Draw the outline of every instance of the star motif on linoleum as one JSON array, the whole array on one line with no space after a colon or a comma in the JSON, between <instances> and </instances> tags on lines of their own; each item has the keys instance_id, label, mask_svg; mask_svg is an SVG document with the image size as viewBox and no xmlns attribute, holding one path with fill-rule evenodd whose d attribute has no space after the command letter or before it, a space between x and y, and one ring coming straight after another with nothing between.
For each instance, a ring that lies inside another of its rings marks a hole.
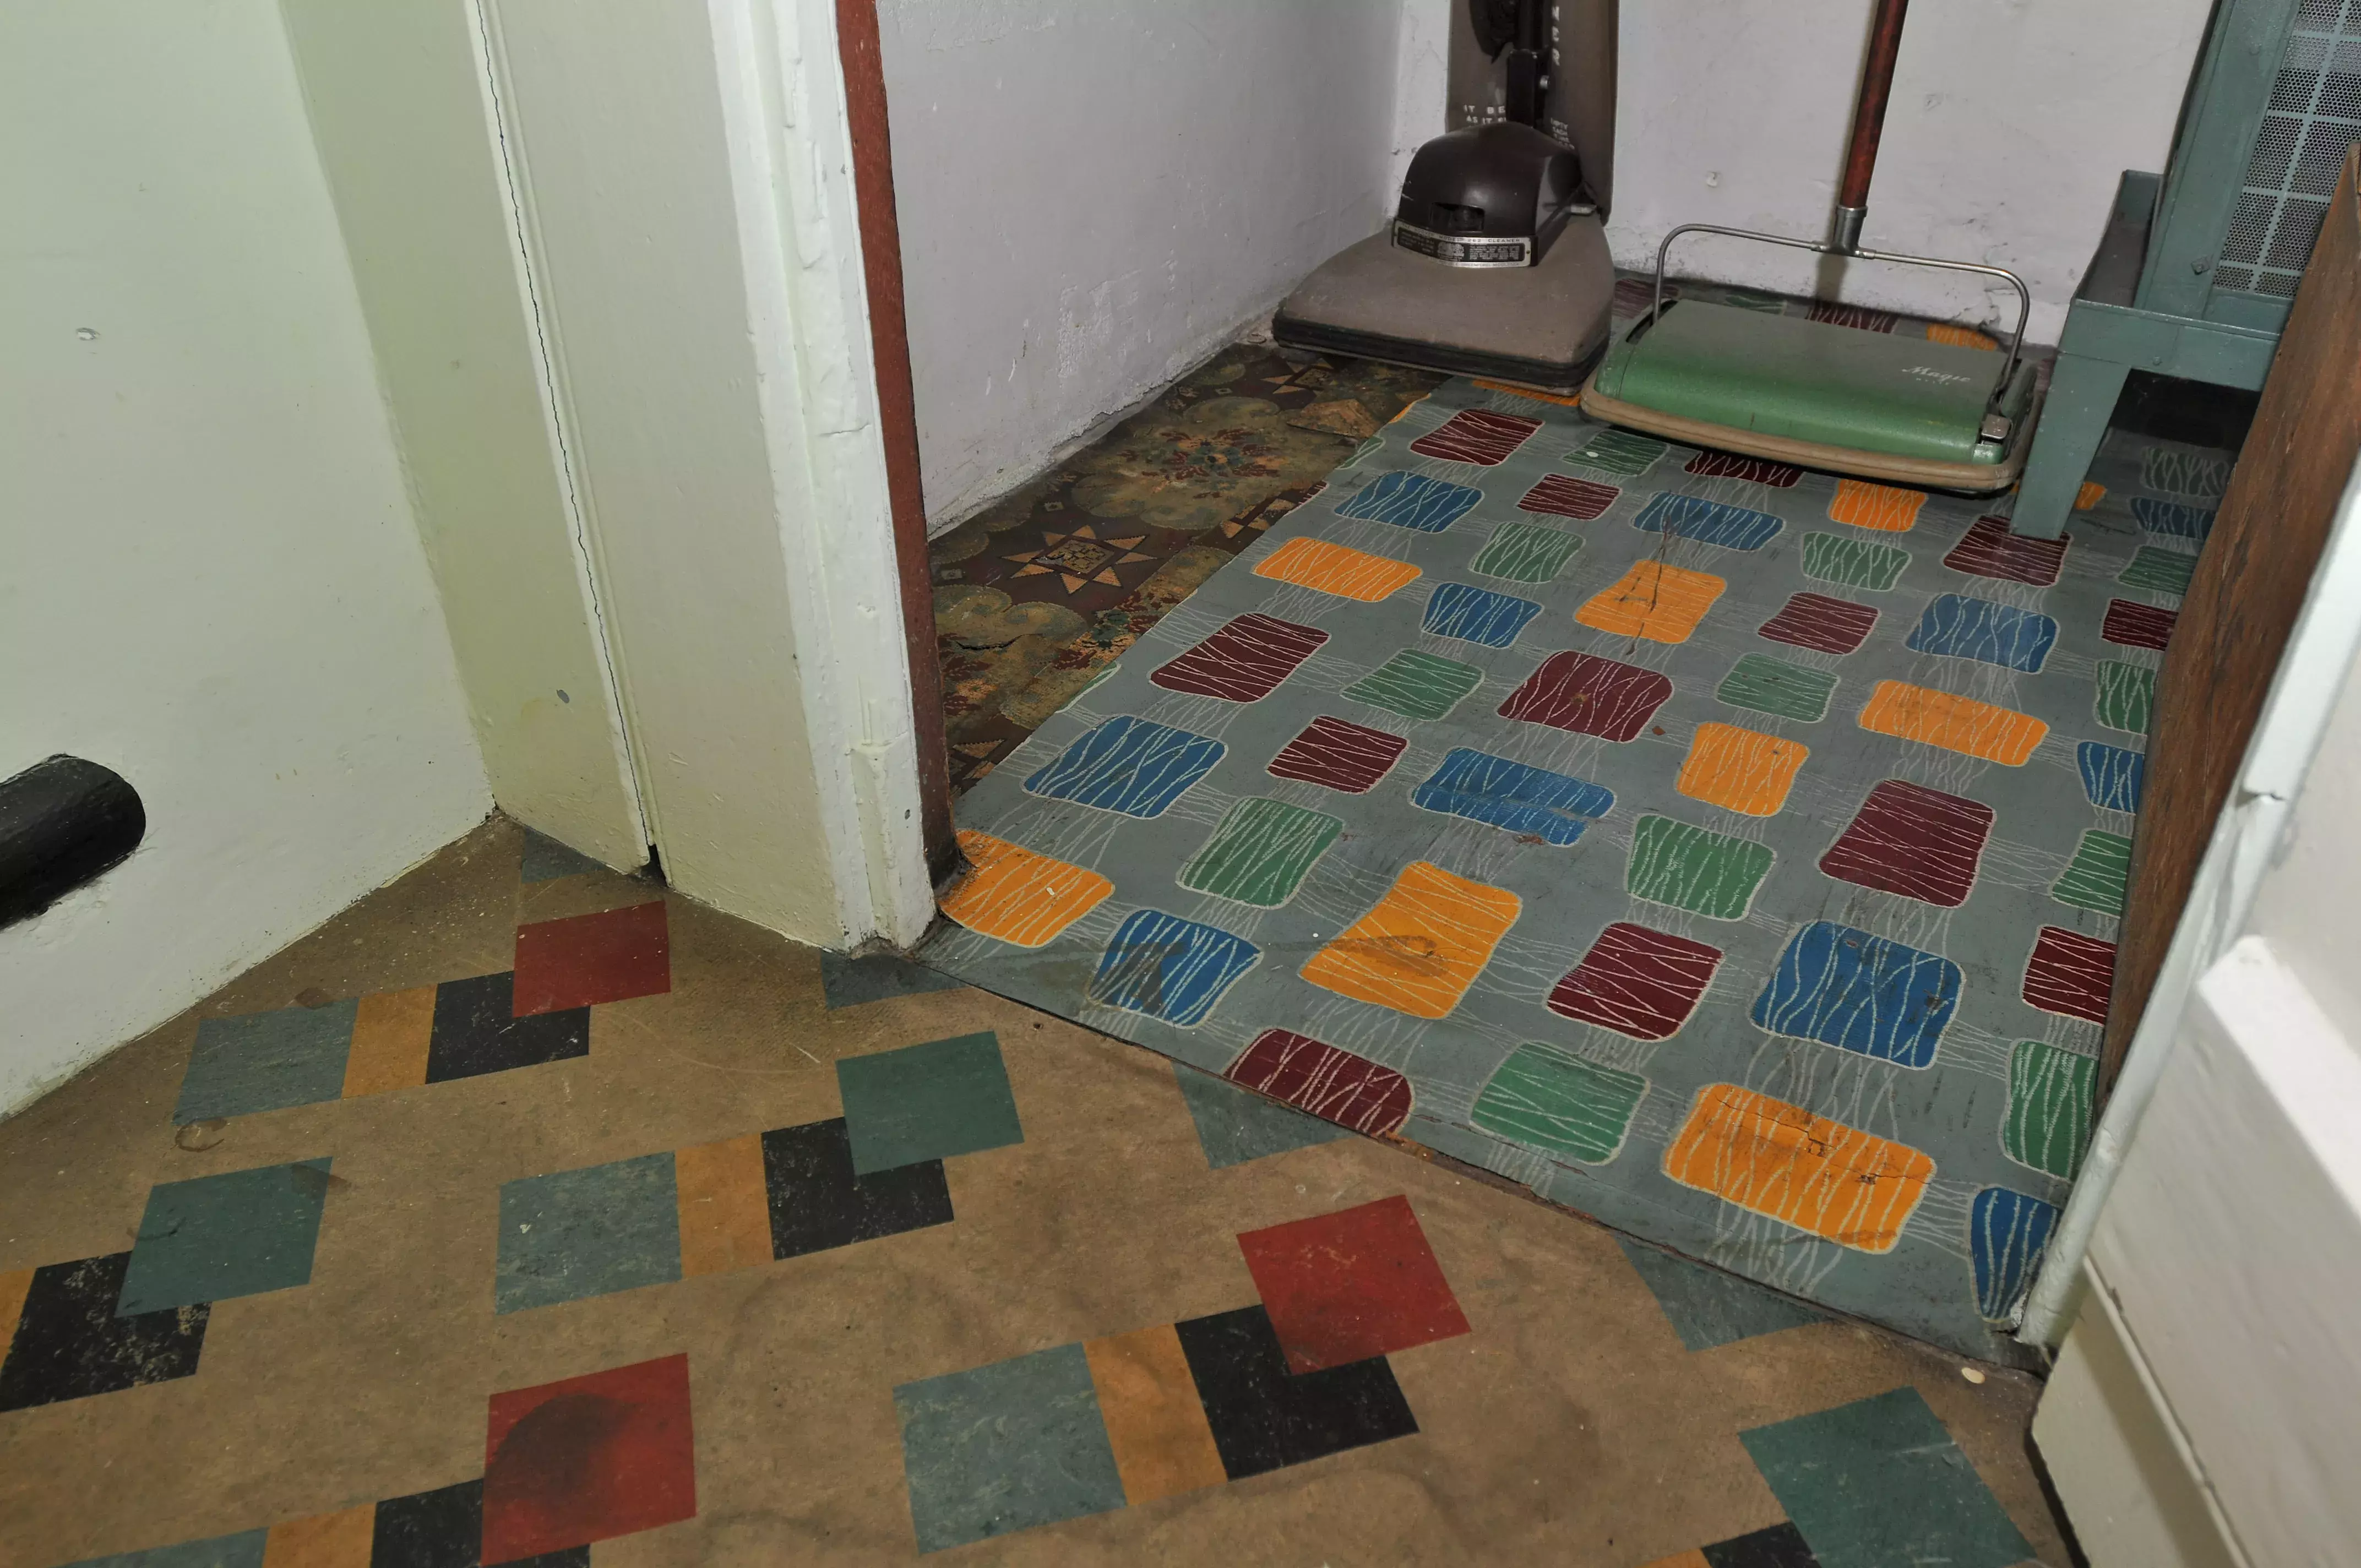
<instances>
[{"instance_id":1,"label":"star motif on linoleum","mask_svg":"<svg viewBox=\"0 0 2361 1568\"><path fill-rule=\"evenodd\" d=\"M1154 559L1136 550L1147 535L1120 539L1102 539L1090 525L1082 525L1069 532L1044 532L1040 536L1045 547L1007 555L1003 558L1019 565L1018 576L1057 573L1069 595L1093 583L1115 587L1126 587L1115 568Z\"/></svg>"}]
</instances>

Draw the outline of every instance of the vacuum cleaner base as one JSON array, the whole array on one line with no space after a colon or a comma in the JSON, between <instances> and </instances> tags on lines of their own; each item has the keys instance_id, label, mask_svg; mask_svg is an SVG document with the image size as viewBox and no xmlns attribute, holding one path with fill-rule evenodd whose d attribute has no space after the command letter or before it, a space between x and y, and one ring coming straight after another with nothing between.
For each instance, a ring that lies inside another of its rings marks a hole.
<instances>
[{"instance_id":1,"label":"vacuum cleaner base","mask_svg":"<svg viewBox=\"0 0 2361 1568\"><path fill-rule=\"evenodd\" d=\"M1357 243L1322 266L1283 302L1273 322L1273 336L1289 345L1505 381L1558 394L1573 393L1607 345L1615 275L1604 232L1595 215L1572 217L1534 267L1467 269L1451 267L1398 247L1385 233Z\"/></svg>"}]
</instances>

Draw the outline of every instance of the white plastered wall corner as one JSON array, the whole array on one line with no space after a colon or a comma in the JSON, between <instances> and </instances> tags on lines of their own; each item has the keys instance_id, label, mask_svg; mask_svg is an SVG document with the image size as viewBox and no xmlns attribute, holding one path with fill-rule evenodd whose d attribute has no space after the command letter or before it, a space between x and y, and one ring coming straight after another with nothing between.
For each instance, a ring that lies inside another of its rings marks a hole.
<instances>
[{"instance_id":1,"label":"white plastered wall corner","mask_svg":"<svg viewBox=\"0 0 2361 1568\"><path fill-rule=\"evenodd\" d=\"M277 7L269 0L223 0L199 6L82 0L0 7L0 207L12 306L0 319L0 367L15 412L0 424L0 471L9 476L0 532L0 776L61 751L115 767L146 801L148 839L128 861L33 920L0 932L0 1111L15 1109L118 1043L157 1025L470 828L491 806L446 631L409 507L367 339Z\"/></svg>"},{"instance_id":2,"label":"white plastered wall corner","mask_svg":"<svg viewBox=\"0 0 2361 1568\"><path fill-rule=\"evenodd\" d=\"M891 121L926 506L939 531L960 521L1219 347L1332 253L1376 231L1394 195L1397 52L1405 26L1400 5L1339 0L1257 5L1209 0L1113 6L1083 0L880 0L881 46ZM1433 75L1433 130L1441 130L1443 82Z\"/></svg>"}]
</instances>

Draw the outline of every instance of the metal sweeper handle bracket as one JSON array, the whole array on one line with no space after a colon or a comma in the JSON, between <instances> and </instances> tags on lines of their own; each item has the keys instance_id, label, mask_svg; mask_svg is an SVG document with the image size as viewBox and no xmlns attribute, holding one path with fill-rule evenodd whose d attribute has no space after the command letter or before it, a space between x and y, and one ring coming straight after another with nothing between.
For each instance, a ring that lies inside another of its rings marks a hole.
<instances>
[{"instance_id":1,"label":"metal sweeper handle bracket","mask_svg":"<svg viewBox=\"0 0 2361 1568\"><path fill-rule=\"evenodd\" d=\"M1652 323L1663 311L1666 258L1675 240L1687 233L1703 233L1758 241L1846 258L1972 273L2005 280L2019 296L2020 313L2001 372L1994 385L1991 400L1996 408L2015 377L2029 320L2030 296L2026 283L2014 272L1993 266L1873 250L1706 224L1687 224L1669 231L1659 247L1654 275L1654 299L1649 320ZM2006 439L2004 432L1993 439Z\"/></svg>"},{"instance_id":2,"label":"metal sweeper handle bracket","mask_svg":"<svg viewBox=\"0 0 2361 1568\"><path fill-rule=\"evenodd\" d=\"M1998 412L2019 362L2030 311L2030 292L2022 279L2007 269L1986 265L1870 250L1859 245L1909 0L1877 0L1857 96L1844 173L1834 214L1832 241L1823 243L1705 224L1684 225L1670 231L1660 245L1655 269L1654 300L1649 324L1663 313L1665 260L1673 241L1685 233L1700 232L1760 241L1839 257L1974 273L2005 280L2020 296L2020 317L1990 401L1983 434L1986 440L2006 441L2009 422Z\"/></svg>"}]
</instances>

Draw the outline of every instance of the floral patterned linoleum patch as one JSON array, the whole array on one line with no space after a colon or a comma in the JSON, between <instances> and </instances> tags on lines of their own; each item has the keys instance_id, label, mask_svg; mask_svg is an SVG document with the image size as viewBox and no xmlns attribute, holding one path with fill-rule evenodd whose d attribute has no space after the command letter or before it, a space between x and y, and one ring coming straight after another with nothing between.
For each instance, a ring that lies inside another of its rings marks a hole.
<instances>
[{"instance_id":1,"label":"floral patterned linoleum patch","mask_svg":"<svg viewBox=\"0 0 2361 1568\"><path fill-rule=\"evenodd\" d=\"M1235 554L1306 499L1366 441L1444 379L1440 375L1260 345L1231 346L1095 444L934 542L930 553L954 790L964 790L1068 699L1105 674L1129 645Z\"/></svg>"}]
</instances>

